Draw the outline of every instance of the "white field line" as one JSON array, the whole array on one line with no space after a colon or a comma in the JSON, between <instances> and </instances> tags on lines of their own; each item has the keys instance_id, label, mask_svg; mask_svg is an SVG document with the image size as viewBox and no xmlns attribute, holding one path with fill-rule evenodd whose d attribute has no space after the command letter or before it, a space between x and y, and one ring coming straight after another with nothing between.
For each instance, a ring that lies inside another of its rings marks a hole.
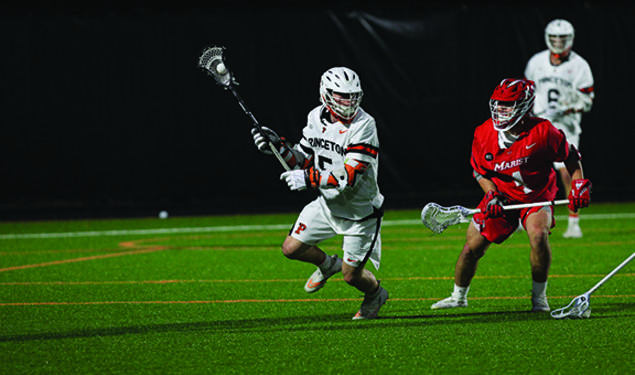
<instances>
[{"instance_id":1,"label":"white field line","mask_svg":"<svg viewBox=\"0 0 635 375\"><path fill-rule=\"evenodd\" d=\"M193 233L233 232L260 231L289 230L293 224L289 223L287 224L257 225L247 225L225 226L167 228L139 229L108 230L96 231L64 232L38 233L16 233L0 234L0 240L33 239L69 238L86 237L132 236L143 235L161 235L170 234ZM586 214L581 216L581 220L602 220L631 219L635 219L635 213L618 213L614 214ZM382 223L383 227L394 226L402 226L421 225L421 220L387 220ZM564 220L568 217L563 215L561 216L556 216L556 220Z\"/></svg>"}]
</instances>

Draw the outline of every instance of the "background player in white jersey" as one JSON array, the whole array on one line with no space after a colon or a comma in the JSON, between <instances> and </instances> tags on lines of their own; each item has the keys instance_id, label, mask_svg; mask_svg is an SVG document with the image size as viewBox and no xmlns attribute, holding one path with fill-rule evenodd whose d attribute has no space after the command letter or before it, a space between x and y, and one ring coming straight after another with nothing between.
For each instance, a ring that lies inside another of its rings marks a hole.
<instances>
[{"instance_id":1,"label":"background player in white jersey","mask_svg":"<svg viewBox=\"0 0 635 375\"><path fill-rule=\"evenodd\" d=\"M548 119L558 128L564 131L569 143L574 145L579 149L582 113L590 111L594 96L594 81L589 64L579 55L571 50L575 34L573 26L568 21L561 19L555 19L548 24L545 30L545 38L548 49L535 54L528 62L525 72L525 77L536 82L536 98L533 112L536 116ZM579 218L577 213L570 211L568 226L564 236L568 238L578 238L582 236L582 232L579 226ZM563 163L553 163L559 173L567 196L571 189L571 178Z\"/></svg>"},{"instance_id":2,"label":"background player in white jersey","mask_svg":"<svg viewBox=\"0 0 635 375\"><path fill-rule=\"evenodd\" d=\"M358 75L349 68L338 67L327 70L321 77L320 88L321 104L308 114L307 124L303 130L303 137L297 145L292 146L270 129L263 127L269 138L280 147L280 153L293 170L282 173L281 179L286 181L291 190L315 189L319 196L304 208L282 246L283 254L289 258L313 264L318 267L305 284L305 292L312 293L321 289L332 275L341 271L345 281L365 294L361 307L353 319L373 319L388 298L388 293L371 272L364 268L369 258L378 270L381 253L381 243L380 232L384 199L379 190L377 182L379 142L374 118L360 108L363 93ZM336 255L329 256L318 247L319 243L337 235L343 235L343 260ZM266 140L255 127L252 132L256 146L262 153L271 153Z\"/></svg>"}]
</instances>

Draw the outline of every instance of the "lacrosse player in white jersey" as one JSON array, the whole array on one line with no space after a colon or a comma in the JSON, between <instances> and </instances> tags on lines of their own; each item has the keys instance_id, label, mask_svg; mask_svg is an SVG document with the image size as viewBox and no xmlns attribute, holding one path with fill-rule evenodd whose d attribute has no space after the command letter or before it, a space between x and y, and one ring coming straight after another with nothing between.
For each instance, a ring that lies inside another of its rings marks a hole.
<instances>
[{"instance_id":1,"label":"lacrosse player in white jersey","mask_svg":"<svg viewBox=\"0 0 635 375\"><path fill-rule=\"evenodd\" d=\"M370 271L364 268L369 259L378 270L381 256L381 242L380 233L384 198L379 190L377 182L379 142L374 118L360 107L363 93L359 77L353 70L343 67L335 67L322 74L320 85L320 97L322 104L310 112L299 144L292 146L269 128L262 128L268 138L280 149L280 153L291 169L280 176L293 192L310 188L317 192L317 198L305 206L282 246L282 252L288 258L313 264L318 267L305 284L305 292L312 293L322 288L330 277L341 271L345 282L364 293L365 297L353 320L376 318L379 310L388 298L388 293ZM343 259L335 255L329 256L318 247L319 243L337 235L343 235ZM252 132L255 144L261 152L271 154L268 143L262 133L254 128Z\"/></svg>"},{"instance_id":2,"label":"lacrosse player in white jersey","mask_svg":"<svg viewBox=\"0 0 635 375\"><path fill-rule=\"evenodd\" d=\"M554 125L565 133L568 142L579 149L582 113L590 111L593 103L594 95L594 81L589 64L579 55L571 50L574 39L574 28L568 21L561 19L555 19L548 24L545 30L545 38L548 49L535 54L528 62L525 72L525 77L536 82L536 96L533 113L537 116L550 120ZM564 234L565 238L579 238L583 236L579 224L579 218L577 213L570 211L569 215L568 228ZM559 173L567 196L571 189L571 177L563 163L554 163L554 167Z\"/></svg>"}]
</instances>

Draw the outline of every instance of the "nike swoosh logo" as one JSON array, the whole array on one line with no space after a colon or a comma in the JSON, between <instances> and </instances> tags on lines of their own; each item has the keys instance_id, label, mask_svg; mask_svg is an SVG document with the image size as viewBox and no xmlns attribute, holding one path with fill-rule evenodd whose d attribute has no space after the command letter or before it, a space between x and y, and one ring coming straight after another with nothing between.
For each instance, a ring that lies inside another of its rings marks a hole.
<instances>
[{"instance_id":1,"label":"nike swoosh logo","mask_svg":"<svg viewBox=\"0 0 635 375\"><path fill-rule=\"evenodd\" d=\"M314 282L311 280L309 280L308 284L307 282L307 287L309 288L313 288L318 286L322 283L318 282Z\"/></svg>"},{"instance_id":2,"label":"nike swoosh logo","mask_svg":"<svg viewBox=\"0 0 635 375\"><path fill-rule=\"evenodd\" d=\"M526 145L526 149L528 150L535 146L537 143L534 143L530 145Z\"/></svg>"},{"instance_id":3,"label":"nike swoosh logo","mask_svg":"<svg viewBox=\"0 0 635 375\"><path fill-rule=\"evenodd\" d=\"M339 130L339 134L343 134L348 131L348 129L346 130Z\"/></svg>"}]
</instances>

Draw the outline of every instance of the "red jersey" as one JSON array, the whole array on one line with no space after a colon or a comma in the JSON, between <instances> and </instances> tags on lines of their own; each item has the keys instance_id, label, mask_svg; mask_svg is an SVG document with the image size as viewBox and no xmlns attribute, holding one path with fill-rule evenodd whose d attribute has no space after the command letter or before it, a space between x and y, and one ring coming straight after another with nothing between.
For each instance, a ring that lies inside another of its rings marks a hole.
<instances>
[{"instance_id":1,"label":"red jersey","mask_svg":"<svg viewBox=\"0 0 635 375\"><path fill-rule=\"evenodd\" d=\"M529 116L522 125L523 130L516 141L507 148L499 148L498 133L493 127L492 120L489 119L475 129L472 147L471 164L475 171L493 182L500 193L507 197L510 202L527 203L554 200L557 192L556 174L553 168L553 162L564 162L569 156L569 146L562 131L555 128L548 120Z\"/></svg>"}]
</instances>

